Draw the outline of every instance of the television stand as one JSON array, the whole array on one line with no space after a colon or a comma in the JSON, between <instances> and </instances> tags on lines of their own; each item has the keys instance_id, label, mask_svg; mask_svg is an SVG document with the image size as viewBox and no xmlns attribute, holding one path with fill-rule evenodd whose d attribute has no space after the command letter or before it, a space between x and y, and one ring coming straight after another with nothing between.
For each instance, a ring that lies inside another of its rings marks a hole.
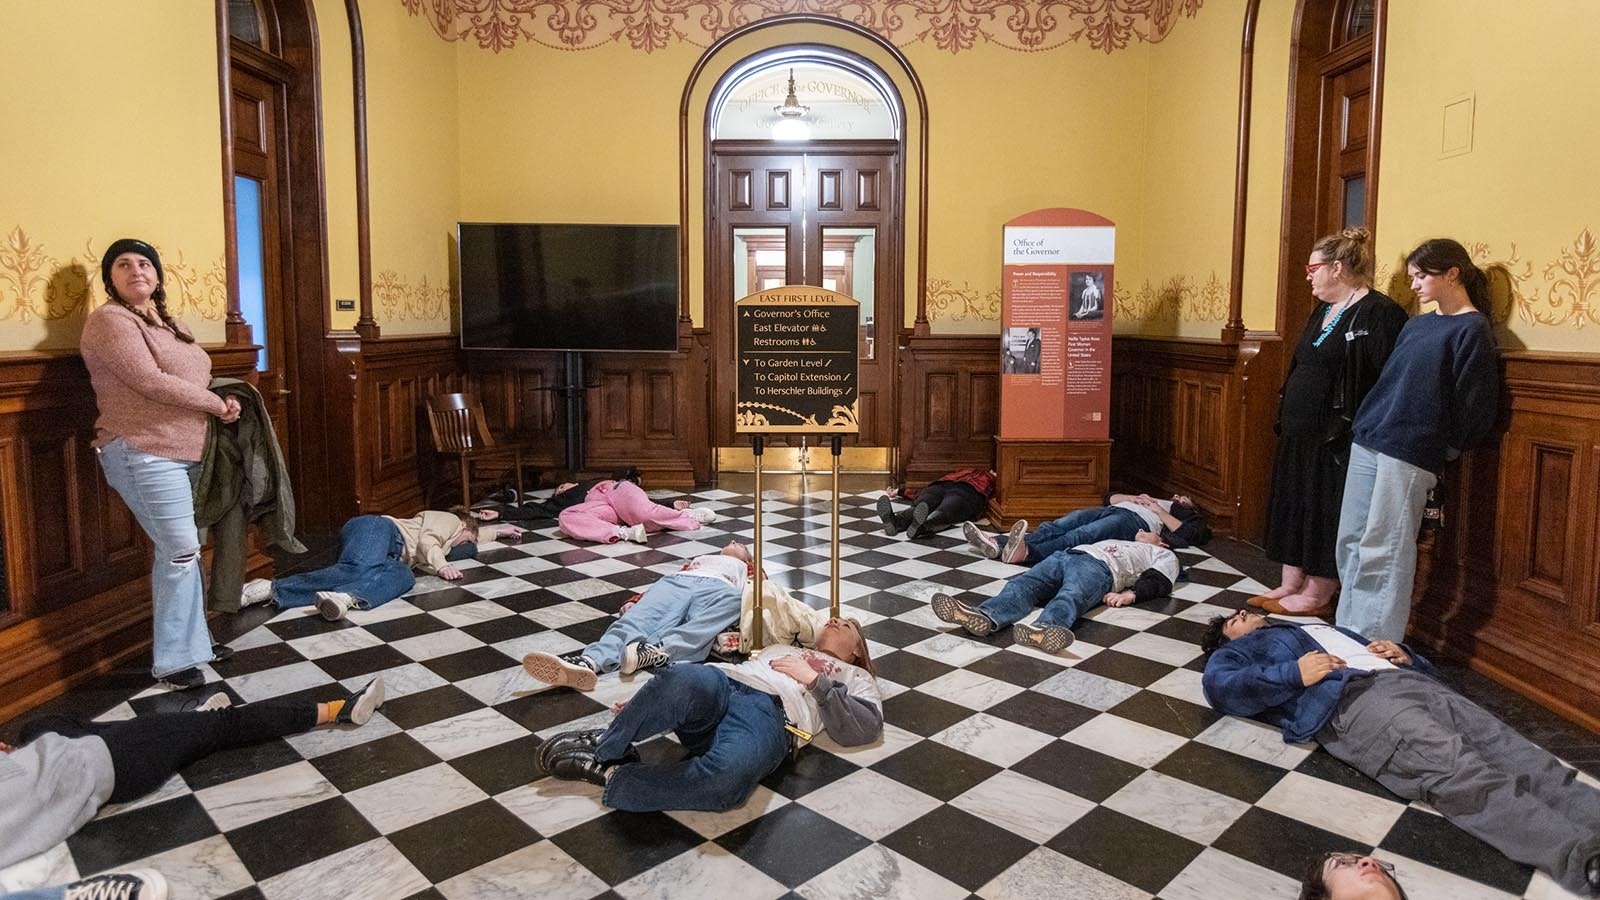
<instances>
[{"instance_id":1,"label":"television stand","mask_svg":"<svg viewBox=\"0 0 1600 900\"><path fill-rule=\"evenodd\" d=\"M575 479L586 466L584 441L585 409L585 382L582 352L567 350L564 354L564 384L557 388L564 401L565 423L566 428L565 441L566 466Z\"/></svg>"}]
</instances>

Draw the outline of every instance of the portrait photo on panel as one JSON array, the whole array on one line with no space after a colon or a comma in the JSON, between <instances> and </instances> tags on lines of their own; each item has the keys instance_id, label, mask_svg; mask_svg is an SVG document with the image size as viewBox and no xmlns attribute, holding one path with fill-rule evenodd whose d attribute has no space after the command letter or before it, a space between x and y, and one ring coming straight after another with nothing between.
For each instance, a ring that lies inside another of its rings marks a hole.
<instances>
[{"instance_id":1,"label":"portrait photo on panel","mask_svg":"<svg viewBox=\"0 0 1600 900\"><path fill-rule=\"evenodd\" d=\"M1001 368L1003 374L1038 374L1040 369L1041 331L1040 327L1015 327L1002 330L1002 349Z\"/></svg>"},{"instance_id":2,"label":"portrait photo on panel","mask_svg":"<svg viewBox=\"0 0 1600 900\"><path fill-rule=\"evenodd\" d=\"M1075 320L1096 320L1104 317L1104 299L1105 273L1098 271L1084 271L1071 273L1069 287L1069 318Z\"/></svg>"}]
</instances>

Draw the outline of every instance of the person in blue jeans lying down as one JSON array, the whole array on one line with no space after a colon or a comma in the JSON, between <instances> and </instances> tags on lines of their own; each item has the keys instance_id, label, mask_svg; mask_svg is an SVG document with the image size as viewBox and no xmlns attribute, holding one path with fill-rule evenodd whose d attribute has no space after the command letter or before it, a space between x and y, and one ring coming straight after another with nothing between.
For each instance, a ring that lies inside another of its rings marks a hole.
<instances>
[{"instance_id":1,"label":"person in blue jeans lying down","mask_svg":"<svg viewBox=\"0 0 1600 900\"><path fill-rule=\"evenodd\" d=\"M941 620L959 625L974 635L986 636L1007 625L1013 625L1014 642L1050 653L1059 652L1076 639L1071 630L1078 618L1099 604L1117 607L1168 595L1179 575L1179 562L1157 533L1140 530L1133 540L1105 540L1055 552L1034 567L1010 579L999 594L976 606L945 593L934 593L931 606ZM1033 625L1019 621L1041 603L1045 608Z\"/></svg>"},{"instance_id":2,"label":"person in blue jeans lying down","mask_svg":"<svg viewBox=\"0 0 1600 900\"><path fill-rule=\"evenodd\" d=\"M1133 540L1139 531L1152 531L1170 546L1180 548L1206 544L1211 536L1204 512L1186 495L1174 495L1170 501L1158 500L1147 494L1137 495L1114 493L1106 496L1106 505L1077 510L1053 521L1042 524L1028 535L1026 519L1015 523L1002 543L970 522L963 523L963 532L970 546L982 556L1011 564L1032 566L1061 550L1105 540Z\"/></svg>"}]
</instances>

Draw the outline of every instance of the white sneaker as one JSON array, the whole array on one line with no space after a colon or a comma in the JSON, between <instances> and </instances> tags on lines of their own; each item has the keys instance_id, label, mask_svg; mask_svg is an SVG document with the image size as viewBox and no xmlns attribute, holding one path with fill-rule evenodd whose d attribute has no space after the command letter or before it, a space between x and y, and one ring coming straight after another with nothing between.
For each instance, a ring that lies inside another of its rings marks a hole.
<instances>
[{"instance_id":1,"label":"white sneaker","mask_svg":"<svg viewBox=\"0 0 1600 900\"><path fill-rule=\"evenodd\" d=\"M243 585L241 596L241 609L268 602L272 599L272 581L268 579L253 579Z\"/></svg>"},{"instance_id":2,"label":"white sneaker","mask_svg":"<svg viewBox=\"0 0 1600 900\"><path fill-rule=\"evenodd\" d=\"M684 511L702 524L709 524L717 519L716 513L712 509L701 507L690 507Z\"/></svg>"},{"instance_id":3,"label":"white sneaker","mask_svg":"<svg viewBox=\"0 0 1600 900\"><path fill-rule=\"evenodd\" d=\"M200 704L196 708L197 711L213 711L223 709L231 706L231 698L227 693L219 691Z\"/></svg>"},{"instance_id":4,"label":"white sneaker","mask_svg":"<svg viewBox=\"0 0 1600 900\"><path fill-rule=\"evenodd\" d=\"M112 872L83 879L64 886L61 895L66 900L167 900L169 893L168 883L160 873L150 869L136 869L119 872Z\"/></svg>"},{"instance_id":5,"label":"white sneaker","mask_svg":"<svg viewBox=\"0 0 1600 900\"><path fill-rule=\"evenodd\" d=\"M637 543L644 544L648 542L648 534L643 523L634 525L622 527L621 530L623 539L629 541Z\"/></svg>"},{"instance_id":6,"label":"white sneaker","mask_svg":"<svg viewBox=\"0 0 1600 900\"><path fill-rule=\"evenodd\" d=\"M345 617L347 611L356 605L358 599L349 593L332 591L321 591L316 594L316 606L318 611L325 620L336 621Z\"/></svg>"}]
</instances>

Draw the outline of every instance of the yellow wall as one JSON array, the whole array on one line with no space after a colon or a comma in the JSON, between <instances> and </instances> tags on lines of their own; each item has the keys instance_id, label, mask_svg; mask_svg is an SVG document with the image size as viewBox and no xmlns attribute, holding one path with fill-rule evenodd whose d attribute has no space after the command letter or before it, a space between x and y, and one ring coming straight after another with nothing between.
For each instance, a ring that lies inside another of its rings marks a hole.
<instances>
[{"instance_id":1,"label":"yellow wall","mask_svg":"<svg viewBox=\"0 0 1600 900\"><path fill-rule=\"evenodd\" d=\"M0 119L7 133L0 140L0 350L75 347L86 310L103 301L98 261L106 245L122 236L139 236L155 245L164 258L170 309L185 320L203 343L222 341L226 297L223 276L224 235L214 15L210 3L149 4L139 0L75 1L0 6Z\"/></svg>"},{"instance_id":2,"label":"yellow wall","mask_svg":"<svg viewBox=\"0 0 1600 900\"><path fill-rule=\"evenodd\" d=\"M452 330L453 241L460 200L456 47L442 41L405 12L399 3L366 4L361 8L365 51L374 314L384 336L448 333Z\"/></svg>"},{"instance_id":3,"label":"yellow wall","mask_svg":"<svg viewBox=\"0 0 1600 900\"><path fill-rule=\"evenodd\" d=\"M331 327L343 330L353 328L359 313L359 251L356 236L356 208L352 52L348 22L343 0L314 0L319 50L323 144L324 195L326 207L327 260ZM357 308L342 312L335 308L337 299L350 299Z\"/></svg>"},{"instance_id":4,"label":"yellow wall","mask_svg":"<svg viewBox=\"0 0 1600 900\"><path fill-rule=\"evenodd\" d=\"M1294 4L1286 2L1263 2L1258 9L1253 57L1249 178L1247 192L1245 263L1241 316L1247 329L1269 331L1276 329L1277 289L1281 234L1288 98L1288 71ZM1242 41L1242 13L1237 37Z\"/></svg>"},{"instance_id":5,"label":"yellow wall","mask_svg":"<svg viewBox=\"0 0 1600 900\"><path fill-rule=\"evenodd\" d=\"M1596 146L1600 146L1600 68L1593 64L1593 47L1600 43L1600 19L1590 4L1551 0L1533 0L1518 7L1516 39L1506 39L1505 7L1483 0L1410 0L1390 3L1389 45L1384 98L1377 235L1380 283L1391 284L1403 273L1404 255L1422 239L1445 235L1463 242L1483 261L1505 265L1500 314L1507 318L1501 337L1505 346L1555 350L1593 350L1600 327L1600 256L1592 237L1600 232L1600 180L1595 177ZM1444 149L1446 106L1466 96L1475 99L1471 151L1448 156ZM1588 311L1575 315L1575 303Z\"/></svg>"}]
</instances>

